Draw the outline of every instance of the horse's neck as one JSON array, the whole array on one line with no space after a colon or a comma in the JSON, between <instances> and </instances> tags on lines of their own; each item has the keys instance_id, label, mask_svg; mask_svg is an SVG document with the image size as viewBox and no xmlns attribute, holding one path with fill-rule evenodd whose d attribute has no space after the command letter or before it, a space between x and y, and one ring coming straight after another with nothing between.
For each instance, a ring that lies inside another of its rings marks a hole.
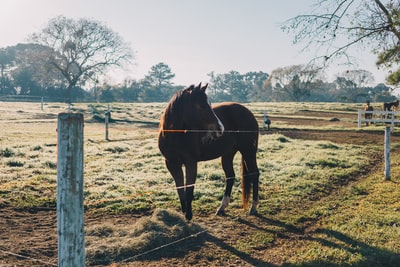
<instances>
[{"instance_id":1,"label":"horse's neck","mask_svg":"<svg viewBox=\"0 0 400 267\"><path fill-rule=\"evenodd\" d=\"M181 117L180 112L174 111L169 111L169 112L165 114L163 128L165 130L182 130L183 128L183 123Z\"/></svg>"}]
</instances>

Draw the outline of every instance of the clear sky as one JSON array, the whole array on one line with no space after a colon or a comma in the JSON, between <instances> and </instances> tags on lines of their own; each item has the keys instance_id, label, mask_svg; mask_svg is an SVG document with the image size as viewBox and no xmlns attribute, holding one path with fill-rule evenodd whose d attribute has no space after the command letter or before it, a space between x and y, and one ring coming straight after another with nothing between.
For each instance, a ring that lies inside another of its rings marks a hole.
<instances>
[{"instance_id":1,"label":"clear sky","mask_svg":"<svg viewBox=\"0 0 400 267\"><path fill-rule=\"evenodd\" d=\"M130 43L135 54L134 67L124 75L136 79L142 79L154 64L165 62L176 76L173 82L180 85L185 85L209 81L207 74L213 71L217 74L224 73L234 70L244 73L248 71L261 71L269 73L276 68L297 64L305 64L316 55L310 53L301 53L301 46L292 46L292 37L281 31L280 26L285 20L310 10L315 0L145 0L2 0L0 6L0 47L11 46L21 42L26 42L29 35L42 29L50 19L60 15L72 18L86 17L103 22L114 31L120 34L125 41ZM375 56L365 51L353 56L358 57L359 68L370 70L374 74L375 83L384 82L384 73L375 67ZM345 68L336 66L329 71L331 75L345 71Z\"/></svg>"}]
</instances>

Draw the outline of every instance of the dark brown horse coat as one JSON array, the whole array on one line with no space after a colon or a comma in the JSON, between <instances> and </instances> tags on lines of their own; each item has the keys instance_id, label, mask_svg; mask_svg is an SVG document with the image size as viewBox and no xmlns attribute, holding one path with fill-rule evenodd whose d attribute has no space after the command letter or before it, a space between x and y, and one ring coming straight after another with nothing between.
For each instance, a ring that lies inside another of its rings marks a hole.
<instances>
[{"instance_id":1,"label":"dark brown horse coat","mask_svg":"<svg viewBox=\"0 0 400 267\"><path fill-rule=\"evenodd\" d=\"M165 158L167 167L175 181L183 212L189 221L192 217L192 203L194 186L197 174L197 162L209 160L221 157L223 170L226 176L226 186L223 201L216 214L224 214L225 209L229 202L235 175L233 167L233 159L238 150L242 156L242 193L243 207L247 209L250 192L253 188L253 202L250 212L255 214L258 201L258 190L259 174L256 159L259 129L258 124L253 114L245 107L236 103L225 103L214 106L212 110L205 94L205 87L198 86L192 86L175 94L169 103L160 121L159 148ZM182 168L184 164L186 172L186 182L185 184Z\"/></svg>"},{"instance_id":2,"label":"dark brown horse coat","mask_svg":"<svg viewBox=\"0 0 400 267\"><path fill-rule=\"evenodd\" d=\"M389 103L383 103L382 109L384 110L382 111L393 111L399 106L399 102L397 99Z\"/></svg>"}]
</instances>

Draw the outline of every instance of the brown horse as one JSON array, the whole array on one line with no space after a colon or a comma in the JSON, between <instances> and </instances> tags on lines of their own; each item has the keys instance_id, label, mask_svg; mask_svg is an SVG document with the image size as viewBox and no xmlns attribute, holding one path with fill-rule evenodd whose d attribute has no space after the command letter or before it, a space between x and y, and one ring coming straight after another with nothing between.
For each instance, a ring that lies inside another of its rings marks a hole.
<instances>
[{"instance_id":1,"label":"brown horse","mask_svg":"<svg viewBox=\"0 0 400 267\"><path fill-rule=\"evenodd\" d=\"M242 105L235 103L222 103L212 108L205 92L207 85L202 87L200 83L197 87L193 85L174 94L168 104L161 118L158 143L161 152L165 158L167 168L174 178L181 205L182 210L187 220L192 220L192 204L194 188L197 174L197 163L221 157L222 165L226 178L226 186L221 205L217 211L217 215L225 215L225 208L229 205L235 175L233 165L234 157L238 150L242 156L242 200L243 208L247 209L251 190L253 189L252 205L250 209L251 214L257 214L259 173L256 158L259 130L258 123L252 113ZM185 165L186 184L184 180L182 165Z\"/></svg>"}]
</instances>

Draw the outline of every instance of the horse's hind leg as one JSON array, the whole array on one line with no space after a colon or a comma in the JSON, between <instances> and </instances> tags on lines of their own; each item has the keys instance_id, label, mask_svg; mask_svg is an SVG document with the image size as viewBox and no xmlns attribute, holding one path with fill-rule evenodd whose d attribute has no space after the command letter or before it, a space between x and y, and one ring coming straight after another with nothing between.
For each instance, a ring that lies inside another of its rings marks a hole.
<instances>
[{"instance_id":1,"label":"horse's hind leg","mask_svg":"<svg viewBox=\"0 0 400 267\"><path fill-rule=\"evenodd\" d=\"M232 188L234 183L235 175L233 167L233 163L234 153L233 155L225 156L222 157L222 166L225 173L226 179L226 186L222 202L216 213L216 215L225 215L225 208L229 205Z\"/></svg>"},{"instance_id":2,"label":"horse's hind leg","mask_svg":"<svg viewBox=\"0 0 400 267\"><path fill-rule=\"evenodd\" d=\"M259 192L258 194L259 186L259 172L257 168L254 174L252 174L253 192L253 196L252 203L251 207L249 211L249 214L253 215L257 214L257 209L259 202Z\"/></svg>"},{"instance_id":3,"label":"horse's hind leg","mask_svg":"<svg viewBox=\"0 0 400 267\"><path fill-rule=\"evenodd\" d=\"M245 182L250 182L252 185L252 203L249 212L249 214L253 215L257 214L257 209L259 201L259 172L256 159L255 155L251 157L247 157L244 159L244 163L242 167L243 169L243 179L248 180Z\"/></svg>"}]
</instances>

